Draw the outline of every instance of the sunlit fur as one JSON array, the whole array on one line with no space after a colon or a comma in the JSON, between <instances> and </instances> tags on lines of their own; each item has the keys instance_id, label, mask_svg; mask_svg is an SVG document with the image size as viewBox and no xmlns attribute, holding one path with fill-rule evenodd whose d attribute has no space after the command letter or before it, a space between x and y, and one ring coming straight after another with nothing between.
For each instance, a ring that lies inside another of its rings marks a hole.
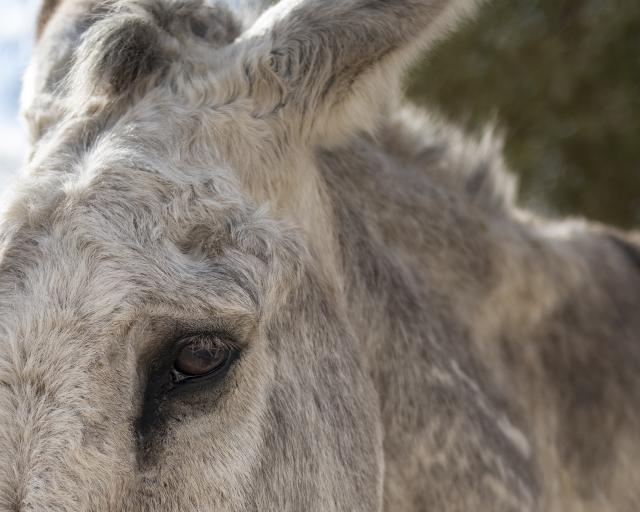
<instances>
[{"instance_id":1,"label":"sunlit fur","mask_svg":"<svg viewBox=\"0 0 640 512\"><path fill-rule=\"evenodd\" d=\"M204 5L198 0L47 0L40 21L40 36L24 86L23 109L33 145L24 174L4 203L0 231L0 512L177 511L242 511L636 512L640 507L640 314L640 248L631 236L580 221L548 222L518 208L513 203L514 181L503 165L499 140L491 132L474 141L434 117L403 106L399 92L405 67L477 6L471 0L284 0L251 24L222 5ZM242 352L224 380L153 396L151 381L174 342L190 333L224 333Z\"/></svg>"}]
</instances>

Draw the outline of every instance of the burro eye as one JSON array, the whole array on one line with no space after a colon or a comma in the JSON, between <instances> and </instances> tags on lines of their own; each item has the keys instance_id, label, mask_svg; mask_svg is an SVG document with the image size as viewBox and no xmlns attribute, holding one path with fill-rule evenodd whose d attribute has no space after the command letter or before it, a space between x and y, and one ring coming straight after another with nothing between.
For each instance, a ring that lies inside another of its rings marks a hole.
<instances>
[{"instance_id":1,"label":"burro eye","mask_svg":"<svg viewBox=\"0 0 640 512\"><path fill-rule=\"evenodd\" d=\"M237 353L233 343L223 335L215 334L200 334L202 335L190 336L179 341L181 347L174 361L172 372L174 382L178 383L217 376L226 372Z\"/></svg>"}]
</instances>

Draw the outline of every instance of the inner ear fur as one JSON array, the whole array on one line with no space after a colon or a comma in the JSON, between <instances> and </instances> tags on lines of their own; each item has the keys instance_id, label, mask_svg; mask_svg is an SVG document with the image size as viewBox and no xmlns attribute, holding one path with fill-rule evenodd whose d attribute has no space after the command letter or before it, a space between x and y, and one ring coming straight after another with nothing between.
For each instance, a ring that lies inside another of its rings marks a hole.
<instances>
[{"instance_id":1,"label":"inner ear fur","mask_svg":"<svg viewBox=\"0 0 640 512\"><path fill-rule=\"evenodd\" d=\"M239 35L240 26L230 11L223 4L210 6L195 0L45 0L38 21L39 46L44 49L40 54L51 53L54 58L64 60L55 69L64 71L66 84L82 95L102 94L119 96L131 90L144 78L162 71L175 53L175 43L206 45L212 50L230 44ZM61 44L67 48L66 52L59 51ZM172 41L169 46L167 50L166 41Z\"/></svg>"},{"instance_id":2,"label":"inner ear fur","mask_svg":"<svg viewBox=\"0 0 640 512\"><path fill-rule=\"evenodd\" d=\"M104 89L109 93L118 95L124 93L142 79L158 70L162 65L162 52L160 48L160 39L158 28L149 21L135 16L132 16L117 20L117 24L111 24L108 20L92 29L87 40L83 43L78 57L80 62L87 62L89 68L86 76L92 84Z\"/></svg>"},{"instance_id":3,"label":"inner ear fur","mask_svg":"<svg viewBox=\"0 0 640 512\"><path fill-rule=\"evenodd\" d=\"M50 71L57 75L55 93L61 96L75 94L76 104L81 105L92 95L116 97L122 96L131 91L145 78L161 70L166 61L161 34L162 29L154 15L136 2L115 2L107 0L63 0L50 15L49 24L39 41L40 53L39 58L44 59L41 68L46 73L48 55L60 61ZM44 87L50 87L51 79L45 76Z\"/></svg>"}]
</instances>

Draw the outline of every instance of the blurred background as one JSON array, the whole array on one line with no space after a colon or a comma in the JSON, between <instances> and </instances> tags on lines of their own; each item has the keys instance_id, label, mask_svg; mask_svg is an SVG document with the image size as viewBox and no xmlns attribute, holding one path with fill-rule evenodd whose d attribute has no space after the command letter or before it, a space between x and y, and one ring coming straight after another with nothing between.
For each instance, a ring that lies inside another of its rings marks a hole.
<instances>
[{"instance_id":1,"label":"blurred background","mask_svg":"<svg viewBox=\"0 0 640 512\"><path fill-rule=\"evenodd\" d=\"M490 122L505 135L507 160L520 179L520 201L552 215L579 215L624 227L640 226L640 0L491 0L477 19L444 42L413 71L407 92L413 101L433 109L473 134ZM0 192L18 170L25 151L24 135L17 119L20 78L29 56L34 21L39 0L0 0Z\"/></svg>"},{"instance_id":2,"label":"blurred background","mask_svg":"<svg viewBox=\"0 0 640 512\"><path fill-rule=\"evenodd\" d=\"M555 215L580 215L625 227L640 226L640 0L490 0L478 19L452 37L415 70L409 93L418 103L435 107L446 117L474 132L489 122L494 122L506 138L506 156L511 168L520 176L520 201Z\"/></svg>"},{"instance_id":3,"label":"blurred background","mask_svg":"<svg viewBox=\"0 0 640 512\"><path fill-rule=\"evenodd\" d=\"M25 133L17 118L21 76L28 62L33 36L34 22L40 0L0 0L0 193L6 188L11 179L19 170L26 148Z\"/></svg>"}]
</instances>

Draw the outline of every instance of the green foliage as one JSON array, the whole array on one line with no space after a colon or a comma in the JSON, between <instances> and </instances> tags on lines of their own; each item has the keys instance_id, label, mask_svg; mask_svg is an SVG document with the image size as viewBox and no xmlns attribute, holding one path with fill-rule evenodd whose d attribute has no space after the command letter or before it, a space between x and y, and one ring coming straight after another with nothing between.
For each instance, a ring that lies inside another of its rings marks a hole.
<instances>
[{"instance_id":1,"label":"green foliage","mask_svg":"<svg viewBox=\"0 0 640 512\"><path fill-rule=\"evenodd\" d=\"M522 200L543 206L560 214L576 214L626 227L640 224L640 0L495 0L486 6L477 20L442 44L431 58L416 69L409 93L414 100L435 107L448 117L472 132L489 123L496 123L506 137L506 154L511 167L520 175Z\"/></svg>"}]
</instances>

